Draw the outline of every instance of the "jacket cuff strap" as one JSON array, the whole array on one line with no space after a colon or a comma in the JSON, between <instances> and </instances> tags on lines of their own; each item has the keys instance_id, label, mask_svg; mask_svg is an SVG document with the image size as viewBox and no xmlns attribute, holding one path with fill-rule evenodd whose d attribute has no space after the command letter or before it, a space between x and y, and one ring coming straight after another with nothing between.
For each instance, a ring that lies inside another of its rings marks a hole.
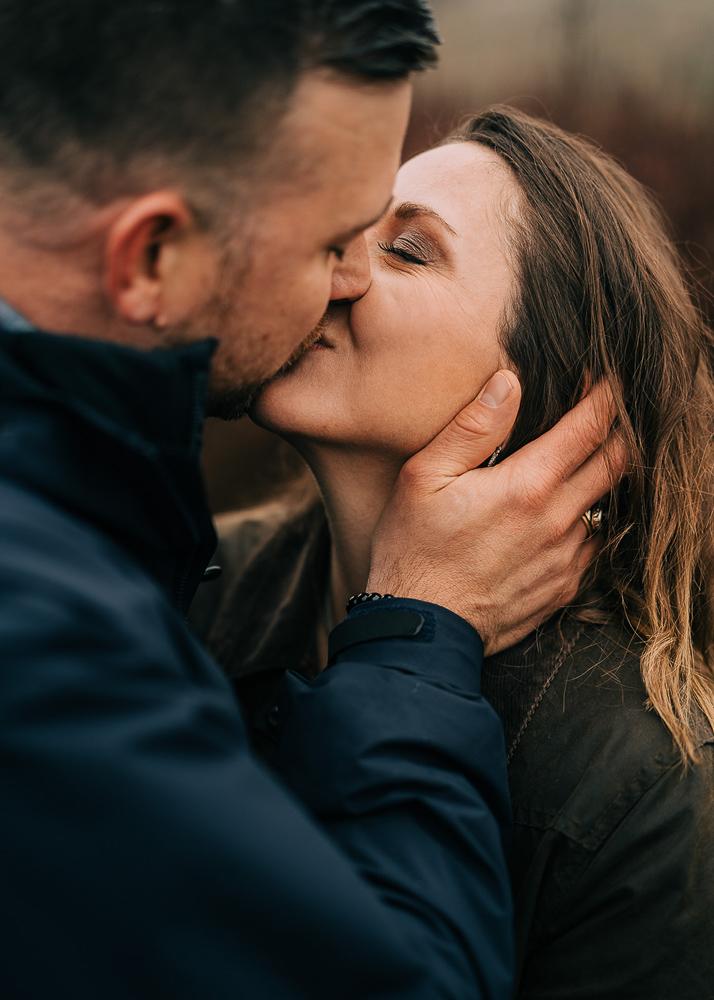
<instances>
[{"instance_id":1,"label":"jacket cuff strap","mask_svg":"<svg viewBox=\"0 0 714 1000\"><path fill-rule=\"evenodd\" d=\"M395 598L388 600L373 601L351 610L347 618L334 629L329 640L329 666L337 667L344 661L389 667L417 675L435 683L450 684L473 693L480 692L480 676L483 657L483 644L476 630L464 619L442 606L407 598Z\"/></svg>"},{"instance_id":2,"label":"jacket cuff strap","mask_svg":"<svg viewBox=\"0 0 714 1000\"><path fill-rule=\"evenodd\" d=\"M374 640L400 638L416 638L422 631L426 622L424 616L415 610L399 608L389 608L377 609L373 604L369 614L362 614L347 618L335 628L329 636L328 651L328 665L331 665L339 654L350 647Z\"/></svg>"}]
</instances>

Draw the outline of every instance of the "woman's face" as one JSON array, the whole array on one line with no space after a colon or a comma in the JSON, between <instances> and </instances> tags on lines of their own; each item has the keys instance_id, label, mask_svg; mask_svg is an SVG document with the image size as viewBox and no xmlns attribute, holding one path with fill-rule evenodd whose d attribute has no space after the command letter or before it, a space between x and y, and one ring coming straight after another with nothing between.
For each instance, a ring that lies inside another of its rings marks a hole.
<instances>
[{"instance_id":1,"label":"woman's face","mask_svg":"<svg viewBox=\"0 0 714 1000\"><path fill-rule=\"evenodd\" d=\"M350 247L350 254L369 253L372 275L370 289L355 303L332 303L323 344L314 348L291 369L268 385L259 397L253 415L257 422L300 444L314 442L368 447L406 458L425 445L469 401L504 362L498 342L499 324L513 291L514 280L507 256L506 233L509 204L517 200L517 187L506 166L495 153L473 143L458 143L432 150L406 162L397 176L393 206L381 222L365 234L365 244Z\"/></svg>"}]
</instances>

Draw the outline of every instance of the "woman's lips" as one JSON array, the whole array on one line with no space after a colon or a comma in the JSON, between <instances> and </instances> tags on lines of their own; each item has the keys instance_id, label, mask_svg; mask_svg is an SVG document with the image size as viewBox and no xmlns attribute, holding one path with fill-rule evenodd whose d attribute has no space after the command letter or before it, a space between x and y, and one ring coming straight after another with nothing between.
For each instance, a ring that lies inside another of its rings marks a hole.
<instances>
[{"instance_id":1,"label":"woman's lips","mask_svg":"<svg viewBox=\"0 0 714 1000\"><path fill-rule=\"evenodd\" d=\"M323 334L311 345L310 350L330 349L334 349L335 345Z\"/></svg>"}]
</instances>

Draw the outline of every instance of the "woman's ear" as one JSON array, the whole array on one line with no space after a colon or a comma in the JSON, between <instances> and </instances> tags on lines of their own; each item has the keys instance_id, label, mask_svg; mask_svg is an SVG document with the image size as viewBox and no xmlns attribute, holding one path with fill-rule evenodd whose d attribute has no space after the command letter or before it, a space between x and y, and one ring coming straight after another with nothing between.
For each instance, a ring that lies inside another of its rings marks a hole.
<instances>
[{"instance_id":1,"label":"woman's ear","mask_svg":"<svg viewBox=\"0 0 714 1000\"><path fill-rule=\"evenodd\" d=\"M130 203L115 220L108 234L105 257L105 289L114 310L122 320L133 325L149 325L159 328L181 321L205 297L206 281L205 253L201 253L201 241L205 241L205 236L199 236L192 214L181 195L172 191L160 191L139 198ZM201 274L201 283L193 283L190 276L194 271ZM181 282L176 280L176 269L181 270ZM185 261L184 256L197 259Z\"/></svg>"}]
</instances>

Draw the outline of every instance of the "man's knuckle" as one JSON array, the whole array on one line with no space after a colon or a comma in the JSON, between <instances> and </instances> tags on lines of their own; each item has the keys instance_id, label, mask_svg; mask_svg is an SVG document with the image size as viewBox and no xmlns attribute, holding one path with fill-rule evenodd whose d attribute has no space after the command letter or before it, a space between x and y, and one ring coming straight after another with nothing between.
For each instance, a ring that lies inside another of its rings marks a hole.
<instances>
[{"instance_id":1,"label":"man's knuckle","mask_svg":"<svg viewBox=\"0 0 714 1000\"><path fill-rule=\"evenodd\" d=\"M559 607L565 607L574 604L577 600L580 588L579 579L570 581L561 590L559 600Z\"/></svg>"},{"instance_id":2,"label":"man's knuckle","mask_svg":"<svg viewBox=\"0 0 714 1000\"><path fill-rule=\"evenodd\" d=\"M610 421L609 416L599 411L589 410L580 414L573 420L571 428L571 445L574 451L592 451L600 445L608 435L610 427Z\"/></svg>"},{"instance_id":3,"label":"man's knuckle","mask_svg":"<svg viewBox=\"0 0 714 1000\"><path fill-rule=\"evenodd\" d=\"M400 486L409 491L420 484L423 480L425 472L422 459L417 455L408 460L402 467L399 476Z\"/></svg>"},{"instance_id":4,"label":"man's knuckle","mask_svg":"<svg viewBox=\"0 0 714 1000\"><path fill-rule=\"evenodd\" d=\"M541 469L522 478L519 489L521 505L529 513L542 511L550 497L552 489L549 478L545 470Z\"/></svg>"},{"instance_id":5,"label":"man's knuckle","mask_svg":"<svg viewBox=\"0 0 714 1000\"><path fill-rule=\"evenodd\" d=\"M543 533L548 545L552 547L559 545L561 543L566 532L562 519L546 512L544 516L544 520Z\"/></svg>"},{"instance_id":6,"label":"man's knuckle","mask_svg":"<svg viewBox=\"0 0 714 1000\"><path fill-rule=\"evenodd\" d=\"M454 419L454 427L460 431L471 436L484 436L491 431L491 423L481 407L472 406L460 412Z\"/></svg>"}]
</instances>

